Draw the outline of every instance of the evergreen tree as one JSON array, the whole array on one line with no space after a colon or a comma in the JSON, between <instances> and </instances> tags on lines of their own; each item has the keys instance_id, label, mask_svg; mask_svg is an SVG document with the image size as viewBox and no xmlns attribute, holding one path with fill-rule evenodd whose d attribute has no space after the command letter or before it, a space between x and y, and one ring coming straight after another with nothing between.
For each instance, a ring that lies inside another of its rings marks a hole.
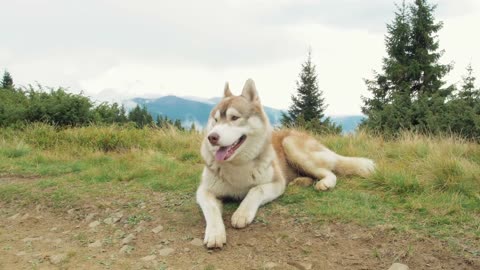
<instances>
[{"instance_id":1,"label":"evergreen tree","mask_svg":"<svg viewBox=\"0 0 480 270\"><path fill-rule=\"evenodd\" d=\"M319 89L317 80L316 67L312 62L311 57L311 52L309 50L307 60L302 65L302 69L299 75L300 80L296 82L297 90L297 94L292 96L292 104L287 113L282 113L282 117L281 122L284 127L298 126L317 132L333 132L337 133L341 132L341 128L337 126L327 117L325 117L324 112L326 108L325 101L323 97L323 92Z\"/></svg>"},{"instance_id":2,"label":"evergreen tree","mask_svg":"<svg viewBox=\"0 0 480 270\"><path fill-rule=\"evenodd\" d=\"M196 126L194 122L193 121L190 127L190 132L196 132L197 130L196 131Z\"/></svg>"},{"instance_id":3,"label":"evergreen tree","mask_svg":"<svg viewBox=\"0 0 480 270\"><path fill-rule=\"evenodd\" d=\"M380 74L376 72L373 80L365 80L368 90L373 94L372 98L363 98L364 104L362 111L369 118L361 124L372 130L385 131L389 129L397 129L408 126L410 121L408 112L406 111L411 104L410 99L410 89L411 85L407 77L410 62L410 58L407 50L410 44L411 28L409 22L408 9L404 1L401 6L397 5L397 9L394 20L391 24L387 24L387 33L385 40L387 55L383 60L383 64L382 68L384 72Z\"/></svg>"},{"instance_id":4,"label":"evergreen tree","mask_svg":"<svg viewBox=\"0 0 480 270\"><path fill-rule=\"evenodd\" d=\"M446 112L446 99L453 92L454 86L444 87L443 77L450 71L451 66L440 64L439 60L443 52L439 50L439 44L436 33L442 28L442 23L436 23L433 14L436 7L428 4L426 0L415 0L415 2L407 7L404 2L401 6L397 6L397 10L394 21L387 26L386 45L387 57L383 59L382 73L377 73L373 80L366 80L367 89L372 93L372 98L363 98L364 104L361 111L368 117L361 125L371 130L380 131L389 134L394 134L403 129L415 130L425 132L440 132L445 131L446 127L440 124Z\"/></svg>"},{"instance_id":5,"label":"evergreen tree","mask_svg":"<svg viewBox=\"0 0 480 270\"><path fill-rule=\"evenodd\" d=\"M140 107L138 104L133 110L129 112L128 116L128 120L135 123L138 128L142 128L153 123L153 119L149 112L147 111L146 106Z\"/></svg>"},{"instance_id":6,"label":"evergreen tree","mask_svg":"<svg viewBox=\"0 0 480 270\"><path fill-rule=\"evenodd\" d=\"M475 86L475 82L476 78L473 75L473 69L471 65L472 64L469 64L466 69L467 70L467 74L462 78L462 84L460 90L457 95L457 99L458 98L465 101L468 105L472 107L476 107L480 106L479 101L480 103L480 89L476 89Z\"/></svg>"},{"instance_id":7,"label":"evergreen tree","mask_svg":"<svg viewBox=\"0 0 480 270\"><path fill-rule=\"evenodd\" d=\"M184 129L181 123L181 120L177 119L176 119L173 126L179 130L183 131Z\"/></svg>"},{"instance_id":8,"label":"evergreen tree","mask_svg":"<svg viewBox=\"0 0 480 270\"><path fill-rule=\"evenodd\" d=\"M3 75L2 81L1 85L3 89L13 89L13 79L11 75L8 71L5 71Z\"/></svg>"}]
</instances>

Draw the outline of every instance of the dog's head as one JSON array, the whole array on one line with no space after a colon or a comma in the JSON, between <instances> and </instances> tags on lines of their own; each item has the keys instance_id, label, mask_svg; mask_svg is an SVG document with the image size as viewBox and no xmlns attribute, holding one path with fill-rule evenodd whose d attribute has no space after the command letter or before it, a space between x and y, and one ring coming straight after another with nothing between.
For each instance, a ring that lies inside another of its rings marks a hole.
<instances>
[{"instance_id":1,"label":"dog's head","mask_svg":"<svg viewBox=\"0 0 480 270\"><path fill-rule=\"evenodd\" d=\"M212 109L206 129L206 137L203 143L206 151L218 162L229 162L235 160L239 160L243 161L255 158L263 148L263 146L270 137L271 130L268 118L264 112L253 80L247 80L240 96L234 96L230 90L227 82L224 91L224 96L220 103Z\"/></svg>"}]
</instances>

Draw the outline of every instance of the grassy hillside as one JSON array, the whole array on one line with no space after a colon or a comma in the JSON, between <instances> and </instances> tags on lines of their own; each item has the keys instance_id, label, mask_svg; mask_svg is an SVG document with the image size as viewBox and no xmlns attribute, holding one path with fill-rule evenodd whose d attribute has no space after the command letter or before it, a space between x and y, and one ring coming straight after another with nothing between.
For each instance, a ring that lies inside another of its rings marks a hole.
<instances>
[{"instance_id":1,"label":"grassy hillside","mask_svg":"<svg viewBox=\"0 0 480 270\"><path fill-rule=\"evenodd\" d=\"M202 135L168 130L141 129L114 127L88 127L60 130L44 125L34 125L22 131L7 129L0 130L0 205L27 207L42 205L60 211L88 204L101 204L104 197L134 204L139 202L154 201L160 193L168 202L181 205L180 212L201 221L201 214L195 203L194 194L202 168L202 162L198 152ZM480 146L453 138L434 138L405 134L397 141L389 141L365 134L352 136L326 136L318 139L333 150L344 155L371 157L378 163L376 174L367 179L355 177L340 177L336 188L332 191L319 193L310 188L290 186L284 196L260 210L268 212L283 211L303 222L318 224L329 222L352 223L363 226L384 226L399 232L405 231L432 236L449 241L453 247L461 247L463 251L476 256L480 256ZM226 205L226 213L233 213L236 203ZM148 218L140 212L134 217Z\"/></svg>"}]
</instances>

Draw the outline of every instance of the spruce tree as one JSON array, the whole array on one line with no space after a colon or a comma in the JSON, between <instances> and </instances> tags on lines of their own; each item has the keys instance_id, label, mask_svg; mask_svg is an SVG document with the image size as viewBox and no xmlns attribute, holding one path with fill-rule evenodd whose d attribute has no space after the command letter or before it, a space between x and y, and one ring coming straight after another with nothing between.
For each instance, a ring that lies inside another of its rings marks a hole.
<instances>
[{"instance_id":1,"label":"spruce tree","mask_svg":"<svg viewBox=\"0 0 480 270\"><path fill-rule=\"evenodd\" d=\"M382 73L375 73L374 79L370 80L365 80L368 90L372 93L372 98L367 98L363 97L364 105L361 110L369 118L361 124L372 130L383 131L383 132L408 126L410 121L409 114L406 110L410 105L410 89L411 85L408 79L406 78L410 63L410 58L407 50L410 43L411 29L409 22L409 15L407 7L403 1L402 5L397 5L397 10L395 13L395 18L391 24L387 24L387 33L385 40L387 55L383 60Z\"/></svg>"},{"instance_id":2,"label":"spruce tree","mask_svg":"<svg viewBox=\"0 0 480 270\"><path fill-rule=\"evenodd\" d=\"M325 117L324 112L326 108L325 101L323 97L323 92L319 89L317 80L316 67L312 62L311 55L311 50L308 53L307 60L302 65L302 69L299 75L299 79L296 83L297 89L296 95L292 95L292 104L286 113L282 113L282 117L281 122L283 126L288 127L297 126L305 128L315 132L332 132L337 133L341 132L341 128L333 123L328 117Z\"/></svg>"},{"instance_id":3,"label":"spruce tree","mask_svg":"<svg viewBox=\"0 0 480 270\"><path fill-rule=\"evenodd\" d=\"M444 131L447 127L439 124L445 116L447 97L453 92L454 86L444 87L443 77L450 71L451 66L438 63L443 52L439 50L439 45L437 33L442 27L442 22L436 23L433 13L436 7L428 4L426 0L415 0L415 2L407 7L404 3L397 7L394 21L387 26L386 45L387 56L383 61L382 72L375 75L374 80L366 80L367 88L372 94L372 98L363 98L364 104L362 111L368 118L362 123L363 127L389 134L396 134L400 130L405 129L431 133Z\"/></svg>"},{"instance_id":4,"label":"spruce tree","mask_svg":"<svg viewBox=\"0 0 480 270\"><path fill-rule=\"evenodd\" d=\"M8 71L5 71L3 75L2 81L1 85L3 89L12 89L13 87L13 79L11 75Z\"/></svg>"},{"instance_id":5,"label":"spruce tree","mask_svg":"<svg viewBox=\"0 0 480 270\"><path fill-rule=\"evenodd\" d=\"M480 103L480 89L476 89L475 84L476 79L473 74L473 69L471 65L472 64L469 64L466 69L467 73L462 79L462 83L460 87L460 91L458 92L457 97L458 98L465 101L468 105L472 107L476 107L480 106L479 101Z\"/></svg>"}]
</instances>

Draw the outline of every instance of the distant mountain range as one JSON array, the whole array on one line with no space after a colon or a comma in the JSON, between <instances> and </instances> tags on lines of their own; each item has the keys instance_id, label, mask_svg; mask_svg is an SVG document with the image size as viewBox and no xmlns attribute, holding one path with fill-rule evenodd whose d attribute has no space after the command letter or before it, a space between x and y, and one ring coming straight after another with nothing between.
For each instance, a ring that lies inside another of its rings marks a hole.
<instances>
[{"instance_id":1,"label":"distant mountain range","mask_svg":"<svg viewBox=\"0 0 480 270\"><path fill-rule=\"evenodd\" d=\"M170 95L154 99L140 98L134 98L125 102L127 107L131 108L137 105L145 105L147 109L155 118L159 115L166 116L171 119L180 119L184 126L190 126L192 122L198 127L204 127L207 123L210 111L222 98L215 98L207 99L196 97L179 97ZM364 117L360 115L350 115L348 116L330 116L334 122L342 126L343 131L346 133L353 132ZM264 106L264 109L273 125L276 125L280 123L282 110Z\"/></svg>"}]
</instances>

